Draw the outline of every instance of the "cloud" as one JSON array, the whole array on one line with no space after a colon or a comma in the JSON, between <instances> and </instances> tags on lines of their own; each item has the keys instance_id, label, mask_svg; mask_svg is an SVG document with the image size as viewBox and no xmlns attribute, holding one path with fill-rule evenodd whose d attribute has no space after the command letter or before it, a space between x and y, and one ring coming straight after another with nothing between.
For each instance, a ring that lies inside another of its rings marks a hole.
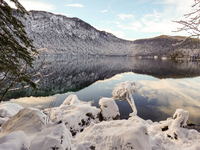
<instances>
[{"instance_id":1,"label":"cloud","mask_svg":"<svg viewBox=\"0 0 200 150\"><path fill-rule=\"evenodd\" d=\"M137 32L148 33L155 33L171 35L175 35L179 34L185 36L189 35L185 32L181 32L177 33L172 31L177 31L177 28L179 28L182 26L178 24L173 22L173 20L179 20L186 14L192 11L191 5L195 2L194 1L176 0L156 0L153 5L159 5L159 7L164 8L160 11L158 11L154 9L152 11L154 12L146 14L145 14L139 18L138 19L139 14L138 16L131 14L121 14L117 15L118 19L121 20L119 24L117 24L117 28L118 27L125 30L132 30Z\"/></svg>"},{"instance_id":2,"label":"cloud","mask_svg":"<svg viewBox=\"0 0 200 150\"><path fill-rule=\"evenodd\" d=\"M119 24L117 25L118 27L123 29L130 30L139 31L142 27L142 23L138 21L134 21L128 24Z\"/></svg>"},{"instance_id":3,"label":"cloud","mask_svg":"<svg viewBox=\"0 0 200 150\"><path fill-rule=\"evenodd\" d=\"M164 0L160 1L157 1L157 4L162 4L166 5L166 8L175 8L173 9L177 11L174 11L179 14L182 14L183 12L186 13L190 12L192 8L191 6L195 3L194 2L193 0L184 1L186 0ZM173 5L175 7L170 7Z\"/></svg>"},{"instance_id":4,"label":"cloud","mask_svg":"<svg viewBox=\"0 0 200 150\"><path fill-rule=\"evenodd\" d=\"M98 81L98 82L102 82L106 83L107 82L108 83L114 81L118 81L122 80L123 76L124 75L118 74L116 75L111 78ZM106 88L109 89L111 88Z\"/></svg>"},{"instance_id":5,"label":"cloud","mask_svg":"<svg viewBox=\"0 0 200 150\"><path fill-rule=\"evenodd\" d=\"M192 11L191 7L194 2L195 1L175 0L155 0L153 4L156 7L162 8L158 10L152 8L152 13L143 14L142 16L138 14L119 14L117 15L118 21L117 19L118 24L116 24L117 27L122 29L125 30L131 30L136 32L147 33L167 34L168 35L176 35L178 34L184 36L188 36L188 33L184 32L174 32L172 31L177 31L177 29L181 27L181 25L177 23L173 22L173 20L179 20L186 14Z\"/></svg>"},{"instance_id":6,"label":"cloud","mask_svg":"<svg viewBox=\"0 0 200 150\"><path fill-rule=\"evenodd\" d=\"M142 23L139 21L138 21L135 19L133 14L120 14L116 16L122 21L115 21L116 23L114 24L118 25L116 26L122 29L129 30L139 31L140 29L141 27L142 29Z\"/></svg>"},{"instance_id":7,"label":"cloud","mask_svg":"<svg viewBox=\"0 0 200 150\"><path fill-rule=\"evenodd\" d=\"M175 35L177 35L177 33L172 31L177 31L177 27L178 28L182 26L178 24L173 22L173 20L181 20L179 19L183 18L184 14L191 12L192 9L191 6L193 2L194 1L175 0L161 0L163 1L158 1L154 4L158 4L163 6L163 11L159 12L158 13L155 9L152 14L147 14L145 15L140 19L144 26L141 30L143 32L158 32L162 34ZM179 32L178 34L187 36L188 34L185 32Z\"/></svg>"},{"instance_id":8,"label":"cloud","mask_svg":"<svg viewBox=\"0 0 200 150\"><path fill-rule=\"evenodd\" d=\"M108 12L108 10L104 10L102 11L103 13Z\"/></svg>"},{"instance_id":9,"label":"cloud","mask_svg":"<svg viewBox=\"0 0 200 150\"><path fill-rule=\"evenodd\" d=\"M19 0L19 1L26 9L26 10L30 11L28 10L39 10L48 11L56 9L54 5L48 3L33 1L23 0Z\"/></svg>"},{"instance_id":10,"label":"cloud","mask_svg":"<svg viewBox=\"0 0 200 150\"><path fill-rule=\"evenodd\" d=\"M133 19L135 17L131 14L118 14L120 15L116 15L120 18L118 19L124 20L129 19Z\"/></svg>"},{"instance_id":11,"label":"cloud","mask_svg":"<svg viewBox=\"0 0 200 150\"><path fill-rule=\"evenodd\" d=\"M158 104L160 110L168 114L172 114L175 109L180 108L187 110L200 118L200 114L195 113L198 111L198 110L200 106L200 102L198 101L198 97L200 97L199 87L200 85L200 78L197 78L192 80L190 79L179 80L179 79L173 80L175 79L166 79L155 81L151 80L139 81L136 83L141 87L138 91L139 94L144 97L147 97L149 101L154 101ZM156 99L159 100L156 102Z\"/></svg>"},{"instance_id":12,"label":"cloud","mask_svg":"<svg viewBox=\"0 0 200 150\"><path fill-rule=\"evenodd\" d=\"M64 6L71 7L85 7L81 4L75 3L77 4L68 4Z\"/></svg>"},{"instance_id":13,"label":"cloud","mask_svg":"<svg viewBox=\"0 0 200 150\"><path fill-rule=\"evenodd\" d=\"M100 28L96 26L95 27L95 28L101 31L105 31L109 33L111 33L116 36L120 38L122 38L126 35L125 34L124 32L120 30L121 31L117 31L109 28Z\"/></svg>"},{"instance_id":14,"label":"cloud","mask_svg":"<svg viewBox=\"0 0 200 150\"><path fill-rule=\"evenodd\" d=\"M8 102L12 103L16 103L24 107L36 107L41 109L43 108L47 108L49 105L48 104L53 101L57 99L56 98L55 96L43 97L34 97L30 96L32 97L25 97L16 99L12 99Z\"/></svg>"}]
</instances>

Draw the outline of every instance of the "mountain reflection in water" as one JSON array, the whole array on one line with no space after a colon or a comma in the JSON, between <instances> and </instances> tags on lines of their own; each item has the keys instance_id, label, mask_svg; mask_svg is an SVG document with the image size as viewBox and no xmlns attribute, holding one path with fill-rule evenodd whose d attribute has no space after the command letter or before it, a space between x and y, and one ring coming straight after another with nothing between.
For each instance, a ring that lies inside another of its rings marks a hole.
<instances>
[{"instance_id":1,"label":"mountain reflection in water","mask_svg":"<svg viewBox=\"0 0 200 150\"><path fill-rule=\"evenodd\" d=\"M189 111L190 115L189 120L200 126L200 64L197 62L174 62L166 60L142 59L137 59L129 57L91 57L83 58L83 57L57 56L53 57L47 57L46 61L51 65L44 70L44 74L50 73L53 70L58 70L54 74L46 78L41 82L39 84L40 89L38 95L36 95L29 89L24 90L24 95L18 95L17 92L23 93L22 91L9 92L8 98L15 98L33 95L35 96L47 96L56 94L58 100L56 105L60 105L67 96L71 93L76 94L80 100L89 101L94 100L94 105L98 106L98 100L102 97L112 97L111 92L117 84L126 81L135 81L138 86L138 92L133 95L138 112L138 115L144 119L150 119L153 121L165 120L166 118L171 117L177 108L181 108ZM42 99L32 98L33 100L26 98L14 99L9 102L18 103L25 107L32 106L42 108L48 107L48 106L53 97L43 97ZM131 109L126 101L122 102L116 101L119 107L122 119L127 118L130 112L131 114ZM68 92L70 91L77 91L75 92Z\"/></svg>"}]
</instances>

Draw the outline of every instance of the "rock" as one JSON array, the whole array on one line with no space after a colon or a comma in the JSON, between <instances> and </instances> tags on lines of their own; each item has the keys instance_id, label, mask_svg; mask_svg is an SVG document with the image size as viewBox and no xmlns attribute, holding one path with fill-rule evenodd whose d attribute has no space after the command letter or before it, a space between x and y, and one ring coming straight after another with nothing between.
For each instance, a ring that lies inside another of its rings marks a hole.
<instances>
[{"instance_id":1,"label":"rock","mask_svg":"<svg viewBox=\"0 0 200 150\"><path fill-rule=\"evenodd\" d=\"M102 119L100 121L104 120L105 121L114 120L118 120L120 119L120 115L118 107L113 98L103 98L99 100L99 106L101 110Z\"/></svg>"},{"instance_id":2,"label":"rock","mask_svg":"<svg viewBox=\"0 0 200 150\"><path fill-rule=\"evenodd\" d=\"M78 147L77 145L76 150L95 150L96 144L94 142L86 141L87 142L82 142L78 143Z\"/></svg>"},{"instance_id":3,"label":"rock","mask_svg":"<svg viewBox=\"0 0 200 150\"><path fill-rule=\"evenodd\" d=\"M53 149L66 150L68 149L69 150L72 148L71 142L71 138L72 138L71 134L68 129L67 129L63 123L59 124L54 124L51 123L47 124L47 125L45 129L44 129L36 135L36 137L32 140L30 148L30 150L49 150Z\"/></svg>"},{"instance_id":4,"label":"rock","mask_svg":"<svg viewBox=\"0 0 200 150\"><path fill-rule=\"evenodd\" d=\"M27 136L26 135L23 131L13 131L15 132L7 133L1 133L0 136L0 149L3 150L29 150L30 145L30 141L29 141Z\"/></svg>"},{"instance_id":5,"label":"rock","mask_svg":"<svg viewBox=\"0 0 200 150\"><path fill-rule=\"evenodd\" d=\"M129 150L129 149L144 150L150 150L151 148L148 131L144 121L138 117L136 115L135 117L131 117L133 118L129 120L120 120L110 121L106 122L104 121L97 124L91 123L91 125L84 129L84 131L76 136L73 142L74 146L78 147L80 142L85 142L89 141L91 143L96 143L96 149L99 150L106 150L115 149L120 150L124 149Z\"/></svg>"},{"instance_id":6,"label":"rock","mask_svg":"<svg viewBox=\"0 0 200 150\"><path fill-rule=\"evenodd\" d=\"M19 112L19 110L23 109L23 107L17 104L11 103L4 103L0 105L0 126L14 115Z\"/></svg>"},{"instance_id":7,"label":"rock","mask_svg":"<svg viewBox=\"0 0 200 150\"><path fill-rule=\"evenodd\" d=\"M6 122L2 124L2 128L4 132L9 132L7 133L13 132L19 130L21 130L31 139L40 131L45 127L46 122L46 115L39 110L40 109L34 108L25 108L21 110L7 121Z\"/></svg>"},{"instance_id":8,"label":"rock","mask_svg":"<svg viewBox=\"0 0 200 150\"><path fill-rule=\"evenodd\" d=\"M91 122L95 122L98 123L99 121L99 119L100 109L99 109L95 107L91 106L91 102L83 102L79 100L78 99L76 95L69 95L60 107L55 107L51 109L45 109L44 112L45 113L49 115L50 114L51 121L54 122L63 122L67 128L72 134L74 136L79 132L83 131L85 127L89 126Z\"/></svg>"}]
</instances>

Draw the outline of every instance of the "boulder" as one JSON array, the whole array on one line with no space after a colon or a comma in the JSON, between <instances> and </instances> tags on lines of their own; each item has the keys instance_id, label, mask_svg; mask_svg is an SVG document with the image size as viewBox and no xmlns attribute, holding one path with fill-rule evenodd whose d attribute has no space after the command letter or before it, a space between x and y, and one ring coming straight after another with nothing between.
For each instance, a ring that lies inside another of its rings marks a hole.
<instances>
[{"instance_id":1,"label":"boulder","mask_svg":"<svg viewBox=\"0 0 200 150\"><path fill-rule=\"evenodd\" d=\"M120 119L120 115L118 107L113 98L103 98L99 100L99 106L101 110L102 119L101 120L107 121L114 120L118 120Z\"/></svg>"},{"instance_id":2,"label":"boulder","mask_svg":"<svg viewBox=\"0 0 200 150\"><path fill-rule=\"evenodd\" d=\"M4 123L2 125L3 132L9 132L7 133L13 132L19 130L21 130L31 139L40 131L45 127L46 121L46 116L43 112L36 108L25 108L21 110L7 121Z\"/></svg>"},{"instance_id":3,"label":"boulder","mask_svg":"<svg viewBox=\"0 0 200 150\"><path fill-rule=\"evenodd\" d=\"M30 148L30 150L52 150L56 149L63 150L68 150L72 149L71 140L72 137L70 132L65 126L63 123L57 124L53 123L49 123L49 125L48 123L45 129L44 129L36 135L36 137L32 140Z\"/></svg>"}]
</instances>

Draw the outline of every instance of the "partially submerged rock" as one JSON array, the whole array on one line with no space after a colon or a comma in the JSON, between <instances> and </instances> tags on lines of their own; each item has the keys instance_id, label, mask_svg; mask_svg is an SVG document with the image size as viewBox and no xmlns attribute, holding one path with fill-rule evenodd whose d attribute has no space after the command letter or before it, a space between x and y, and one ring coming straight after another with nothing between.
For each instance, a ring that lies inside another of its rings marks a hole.
<instances>
[{"instance_id":1,"label":"partially submerged rock","mask_svg":"<svg viewBox=\"0 0 200 150\"><path fill-rule=\"evenodd\" d=\"M101 110L102 120L107 121L114 120L118 120L120 119L120 115L118 107L113 98L103 98L99 100L99 106Z\"/></svg>"},{"instance_id":2,"label":"partially submerged rock","mask_svg":"<svg viewBox=\"0 0 200 150\"><path fill-rule=\"evenodd\" d=\"M93 106L91 106L91 102L83 102L79 100L78 99L76 95L69 95L69 97L58 107L51 108L43 110L45 111L43 112L49 115L50 113L50 118L52 122L63 122L68 129L69 129L73 136L77 134L79 132L83 131L85 127L89 126L91 122L95 122L98 123L99 121L99 119L100 109L97 108Z\"/></svg>"}]
</instances>

